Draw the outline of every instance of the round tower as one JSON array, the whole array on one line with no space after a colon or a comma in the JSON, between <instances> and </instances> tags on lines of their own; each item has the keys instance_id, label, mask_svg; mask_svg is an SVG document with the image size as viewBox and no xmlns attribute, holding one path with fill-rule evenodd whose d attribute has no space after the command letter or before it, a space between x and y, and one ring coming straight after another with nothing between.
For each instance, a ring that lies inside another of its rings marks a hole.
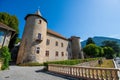
<instances>
[{"instance_id":1,"label":"round tower","mask_svg":"<svg viewBox=\"0 0 120 80\"><path fill-rule=\"evenodd\" d=\"M25 18L26 22L23 35L22 37L22 41L19 49L17 61L17 64L31 62L36 62L43 63L44 61L44 56L46 49L46 37L47 27L47 23L46 19L44 19L41 15L40 11L39 10L34 14L28 14Z\"/></svg>"},{"instance_id":2,"label":"round tower","mask_svg":"<svg viewBox=\"0 0 120 80\"><path fill-rule=\"evenodd\" d=\"M73 36L71 37L72 49L72 55L73 59L84 58L82 50L81 50L80 37Z\"/></svg>"}]
</instances>

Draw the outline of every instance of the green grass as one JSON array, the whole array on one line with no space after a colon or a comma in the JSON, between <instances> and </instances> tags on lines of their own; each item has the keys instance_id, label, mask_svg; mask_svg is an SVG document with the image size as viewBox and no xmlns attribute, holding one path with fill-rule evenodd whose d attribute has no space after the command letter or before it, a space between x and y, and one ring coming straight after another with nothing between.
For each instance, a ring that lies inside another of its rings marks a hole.
<instances>
[{"instance_id":1,"label":"green grass","mask_svg":"<svg viewBox=\"0 0 120 80\"><path fill-rule=\"evenodd\" d=\"M43 64L46 66L49 64L55 64L68 65L74 65L79 64L85 62L94 61L95 60L99 60L101 58L88 58L86 59L76 59L70 60L58 61L46 62Z\"/></svg>"},{"instance_id":2,"label":"green grass","mask_svg":"<svg viewBox=\"0 0 120 80\"><path fill-rule=\"evenodd\" d=\"M109 68L114 68L114 64L112 60L113 59L109 59L107 60L103 60L103 62L100 66L99 64L94 67L96 67Z\"/></svg>"},{"instance_id":3,"label":"green grass","mask_svg":"<svg viewBox=\"0 0 120 80\"><path fill-rule=\"evenodd\" d=\"M47 66L49 64L55 64L68 65L74 65L85 62L96 60L100 59L98 58L88 58L86 59L76 59L70 60L56 61L46 62L42 64L38 63L34 62L36 63L26 63L20 64L17 66Z\"/></svg>"}]
</instances>

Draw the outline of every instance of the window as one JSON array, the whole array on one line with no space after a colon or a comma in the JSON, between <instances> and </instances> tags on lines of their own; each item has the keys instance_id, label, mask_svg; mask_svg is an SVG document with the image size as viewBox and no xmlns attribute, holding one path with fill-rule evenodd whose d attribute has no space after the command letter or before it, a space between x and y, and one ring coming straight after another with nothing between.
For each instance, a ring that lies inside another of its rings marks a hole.
<instances>
[{"instance_id":1,"label":"window","mask_svg":"<svg viewBox=\"0 0 120 80\"><path fill-rule=\"evenodd\" d=\"M56 40L56 46L58 46L58 42Z\"/></svg>"},{"instance_id":2,"label":"window","mask_svg":"<svg viewBox=\"0 0 120 80\"><path fill-rule=\"evenodd\" d=\"M49 57L49 51L46 51L46 55L45 53L46 57Z\"/></svg>"},{"instance_id":3,"label":"window","mask_svg":"<svg viewBox=\"0 0 120 80\"><path fill-rule=\"evenodd\" d=\"M36 53L39 54L40 52L40 47L37 47L36 49Z\"/></svg>"},{"instance_id":4,"label":"window","mask_svg":"<svg viewBox=\"0 0 120 80\"><path fill-rule=\"evenodd\" d=\"M61 47L63 47L63 43L61 43Z\"/></svg>"},{"instance_id":5,"label":"window","mask_svg":"<svg viewBox=\"0 0 120 80\"><path fill-rule=\"evenodd\" d=\"M50 43L50 40L48 38L46 44L47 45L51 44Z\"/></svg>"},{"instance_id":6,"label":"window","mask_svg":"<svg viewBox=\"0 0 120 80\"><path fill-rule=\"evenodd\" d=\"M41 40L41 33L38 33L38 39Z\"/></svg>"},{"instance_id":7,"label":"window","mask_svg":"<svg viewBox=\"0 0 120 80\"><path fill-rule=\"evenodd\" d=\"M58 56L58 52L57 50L55 56Z\"/></svg>"},{"instance_id":8,"label":"window","mask_svg":"<svg viewBox=\"0 0 120 80\"><path fill-rule=\"evenodd\" d=\"M41 24L42 20L39 20L38 24Z\"/></svg>"},{"instance_id":9,"label":"window","mask_svg":"<svg viewBox=\"0 0 120 80\"><path fill-rule=\"evenodd\" d=\"M61 56L64 56L64 52L61 52Z\"/></svg>"}]
</instances>

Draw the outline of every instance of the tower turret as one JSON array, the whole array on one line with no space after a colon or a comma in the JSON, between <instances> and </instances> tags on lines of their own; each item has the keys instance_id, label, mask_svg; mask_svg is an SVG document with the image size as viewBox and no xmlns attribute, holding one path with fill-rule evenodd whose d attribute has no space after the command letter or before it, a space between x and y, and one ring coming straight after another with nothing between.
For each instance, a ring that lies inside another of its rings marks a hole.
<instances>
[{"instance_id":1,"label":"tower turret","mask_svg":"<svg viewBox=\"0 0 120 80\"><path fill-rule=\"evenodd\" d=\"M38 62L40 63L44 62L44 56L46 48L46 37L47 27L47 23L46 19L44 19L41 15L40 11L38 9L37 12L34 14L28 14L25 18L26 22L23 35L22 37L22 41L19 49L17 61L17 64L21 63L34 62Z\"/></svg>"},{"instance_id":2,"label":"tower turret","mask_svg":"<svg viewBox=\"0 0 120 80\"><path fill-rule=\"evenodd\" d=\"M73 59L84 58L83 53L81 47L80 41L80 37L72 36L71 38L72 50L72 57Z\"/></svg>"}]
</instances>

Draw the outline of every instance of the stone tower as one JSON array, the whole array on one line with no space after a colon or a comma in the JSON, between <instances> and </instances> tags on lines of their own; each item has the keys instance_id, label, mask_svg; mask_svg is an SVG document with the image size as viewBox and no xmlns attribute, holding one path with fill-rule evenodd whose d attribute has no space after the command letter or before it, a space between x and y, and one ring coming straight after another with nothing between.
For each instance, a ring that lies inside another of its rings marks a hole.
<instances>
[{"instance_id":1,"label":"stone tower","mask_svg":"<svg viewBox=\"0 0 120 80\"><path fill-rule=\"evenodd\" d=\"M47 27L47 23L46 19L44 19L41 15L40 11L38 9L37 12L34 14L28 14L25 18L26 22L23 35L22 38L22 42L21 42L18 54L17 60L17 64L31 62L36 62L43 63L44 61L44 56L46 49L46 37Z\"/></svg>"},{"instance_id":2,"label":"stone tower","mask_svg":"<svg viewBox=\"0 0 120 80\"><path fill-rule=\"evenodd\" d=\"M83 59L84 58L83 53L81 47L80 41L80 37L72 36L71 39L72 51L72 58L75 59L80 59L78 58L82 59L81 58Z\"/></svg>"}]
</instances>

